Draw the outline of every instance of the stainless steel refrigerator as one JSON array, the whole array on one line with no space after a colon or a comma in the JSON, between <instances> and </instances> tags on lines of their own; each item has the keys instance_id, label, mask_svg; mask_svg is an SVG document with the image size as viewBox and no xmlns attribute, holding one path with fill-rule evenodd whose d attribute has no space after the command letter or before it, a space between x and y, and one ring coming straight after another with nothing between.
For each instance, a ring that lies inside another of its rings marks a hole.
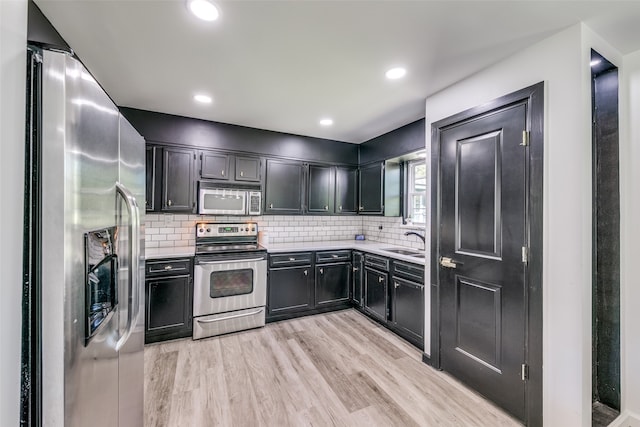
<instances>
[{"instance_id":1,"label":"stainless steel refrigerator","mask_svg":"<svg viewBox=\"0 0 640 427\"><path fill-rule=\"evenodd\" d=\"M29 52L28 106L26 199L27 203L25 237L28 262L25 271L30 297L29 334L23 334L23 360L30 362L27 381L30 391L23 394L23 413L25 396L32 413L29 418L37 424L40 417L44 426L143 426L144 264L145 149L144 140L119 112L117 107L81 63L68 53L32 48Z\"/></svg>"}]
</instances>

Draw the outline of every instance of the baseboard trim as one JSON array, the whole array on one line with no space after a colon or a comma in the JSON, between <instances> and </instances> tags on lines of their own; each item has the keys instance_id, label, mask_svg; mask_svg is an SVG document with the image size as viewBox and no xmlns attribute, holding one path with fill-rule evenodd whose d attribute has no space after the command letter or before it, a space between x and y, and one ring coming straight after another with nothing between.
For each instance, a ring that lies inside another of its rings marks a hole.
<instances>
[{"instance_id":1,"label":"baseboard trim","mask_svg":"<svg viewBox=\"0 0 640 427\"><path fill-rule=\"evenodd\" d=\"M422 353L422 362L430 366L431 366L431 360L430 356L425 353Z\"/></svg>"},{"instance_id":2,"label":"baseboard trim","mask_svg":"<svg viewBox=\"0 0 640 427\"><path fill-rule=\"evenodd\" d=\"M640 427L640 415L633 413L629 411L625 411L612 422L608 427Z\"/></svg>"}]
</instances>

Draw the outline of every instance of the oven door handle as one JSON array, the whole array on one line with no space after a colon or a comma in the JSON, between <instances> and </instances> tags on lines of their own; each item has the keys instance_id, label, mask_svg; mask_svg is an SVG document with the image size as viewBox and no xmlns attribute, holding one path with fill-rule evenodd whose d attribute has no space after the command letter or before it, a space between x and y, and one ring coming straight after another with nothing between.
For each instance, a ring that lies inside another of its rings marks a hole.
<instances>
[{"instance_id":1,"label":"oven door handle","mask_svg":"<svg viewBox=\"0 0 640 427\"><path fill-rule=\"evenodd\" d=\"M259 258L243 259L232 259L220 261L199 261L198 260L197 265L205 265L226 264L232 263L249 262L254 262L266 260L263 256Z\"/></svg>"},{"instance_id":2,"label":"oven door handle","mask_svg":"<svg viewBox=\"0 0 640 427\"><path fill-rule=\"evenodd\" d=\"M196 319L198 323L208 324L220 321L228 320L236 318L246 317L258 314L264 311L264 308L261 308L257 310L249 313L245 313L228 316L220 318L210 319L204 320Z\"/></svg>"}]
</instances>

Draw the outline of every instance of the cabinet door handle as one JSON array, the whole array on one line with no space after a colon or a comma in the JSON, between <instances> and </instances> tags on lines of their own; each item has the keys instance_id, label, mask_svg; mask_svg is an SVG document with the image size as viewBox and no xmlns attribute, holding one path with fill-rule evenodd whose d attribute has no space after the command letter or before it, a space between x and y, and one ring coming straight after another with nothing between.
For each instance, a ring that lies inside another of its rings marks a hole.
<instances>
[{"instance_id":1,"label":"cabinet door handle","mask_svg":"<svg viewBox=\"0 0 640 427\"><path fill-rule=\"evenodd\" d=\"M308 270L305 269L304 271L304 275L307 276L308 276Z\"/></svg>"},{"instance_id":2,"label":"cabinet door handle","mask_svg":"<svg viewBox=\"0 0 640 427\"><path fill-rule=\"evenodd\" d=\"M343 209L341 205L339 207L340 212L341 210L342 212L342 208Z\"/></svg>"},{"instance_id":3,"label":"cabinet door handle","mask_svg":"<svg viewBox=\"0 0 640 427\"><path fill-rule=\"evenodd\" d=\"M359 206L359 210L361 211L365 209L364 208L363 206Z\"/></svg>"},{"instance_id":4,"label":"cabinet door handle","mask_svg":"<svg viewBox=\"0 0 640 427\"><path fill-rule=\"evenodd\" d=\"M385 280L384 279L381 275L378 279L378 282L381 283Z\"/></svg>"},{"instance_id":5,"label":"cabinet door handle","mask_svg":"<svg viewBox=\"0 0 640 427\"><path fill-rule=\"evenodd\" d=\"M325 205L324 210L328 210L328 206Z\"/></svg>"},{"instance_id":6,"label":"cabinet door handle","mask_svg":"<svg viewBox=\"0 0 640 427\"><path fill-rule=\"evenodd\" d=\"M396 288L396 289L400 286L398 282L394 282L394 288Z\"/></svg>"},{"instance_id":7,"label":"cabinet door handle","mask_svg":"<svg viewBox=\"0 0 640 427\"><path fill-rule=\"evenodd\" d=\"M242 170L240 173L241 178L242 177L244 177L244 173Z\"/></svg>"},{"instance_id":8,"label":"cabinet door handle","mask_svg":"<svg viewBox=\"0 0 640 427\"><path fill-rule=\"evenodd\" d=\"M353 268L353 272L357 272L359 269L360 268L354 267Z\"/></svg>"},{"instance_id":9,"label":"cabinet door handle","mask_svg":"<svg viewBox=\"0 0 640 427\"><path fill-rule=\"evenodd\" d=\"M222 177L223 176L225 175L225 171L223 169L221 172Z\"/></svg>"},{"instance_id":10,"label":"cabinet door handle","mask_svg":"<svg viewBox=\"0 0 640 427\"><path fill-rule=\"evenodd\" d=\"M320 268L319 271L321 275L324 273L323 268Z\"/></svg>"},{"instance_id":11,"label":"cabinet door handle","mask_svg":"<svg viewBox=\"0 0 640 427\"><path fill-rule=\"evenodd\" d=\"M270 209L273 209L273 204L272 203L269 205Z\"/></svg>"},{"instance_id":12,"label":"cabinet door handle","mask_svg":"<svg viewBox=\"0 0 640 427\"><path fill-rule=\"evenodd\" d=\"M168 200L167 204L169 205L167 206L172 206L172 201L170 200Z\"/></svg>"}]
</instances>

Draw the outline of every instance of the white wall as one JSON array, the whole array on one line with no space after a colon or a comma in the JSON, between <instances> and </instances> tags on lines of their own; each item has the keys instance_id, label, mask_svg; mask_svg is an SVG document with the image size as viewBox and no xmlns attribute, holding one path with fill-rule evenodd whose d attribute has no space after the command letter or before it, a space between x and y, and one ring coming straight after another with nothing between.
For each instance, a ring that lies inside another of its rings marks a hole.
<instances>
[{"instance_id":1,"label":"white wall","mask_svg":"<svg viewBox=\"0 0 640 427\"><path fill-rule=\"evenodd\" d=\"M21 330L21 284L22 262L23 170L26 56L27 0L0 0L0 145L2 152L0 159L0 193L2 197L0 212L0 263L0 287L3 292L0 304L0 425L19 425L20 362Z\"/></svg>"},{"instance_id":2,"label":"white wall","mask_svg":"<svg viewBox=\"0 0 640 427\"><path fill-rule=\"evenodd\" d=\"M637 265L640 258L640 248L638 244L640 237L640 227L637 222L640 217L640 120L640 50L624 57L622 70L620 74L621 112L620 122L621 130L621 248L622 255L621 268L621 331L622 409L640 415L640 334L637 329L640 324L640 284L638 278Z\"/></svg>"},{"instance_id":3,"label":"white wall","mask_svg":"<svg viewBox=\"0 0 640 427\"><path fill-rule=\"evenodd\" d=\"M597 44L606 57L612 49L583 25L576 25L456 84L428 98L426 104L427 148L431 148L430 131L432 123L451 115L539 82L545 81L544 201L543 256L543 387L544 423L548 426L587 426L591 424L591 182L590 73L589 60L591 43Z\"/></svg>"}]
</instances>

